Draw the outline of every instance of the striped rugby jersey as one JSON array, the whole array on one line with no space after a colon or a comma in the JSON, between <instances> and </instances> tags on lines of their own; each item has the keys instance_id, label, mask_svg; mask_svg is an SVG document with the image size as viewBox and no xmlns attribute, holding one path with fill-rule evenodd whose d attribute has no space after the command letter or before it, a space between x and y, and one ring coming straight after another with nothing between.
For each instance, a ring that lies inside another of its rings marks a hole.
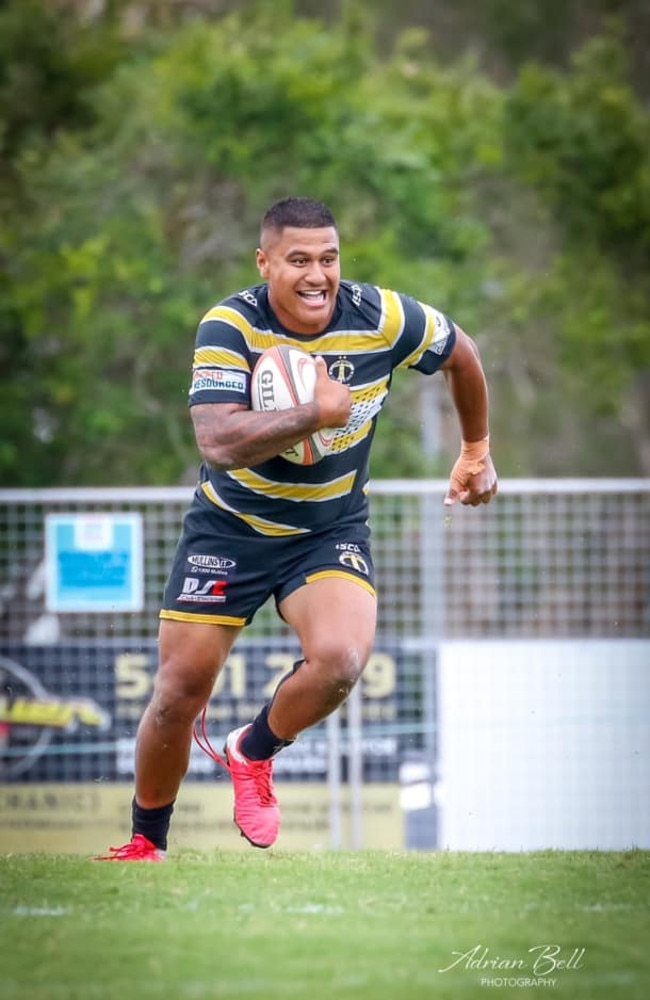
<instances>
[{"instance_id":1,"label":"striped rugby jersey","mask_svg":"<svg viewBox=\"0 0 650 1000\"><path fill-rule=\"evenodd\" d=\"M450 319L432 307L400 293L368 284L341 281L335 310L327 329L317 334L294 334L282 327L269 305L266 283L251 287L231 296L209 310L198 326L188 404L235 403L250 405L250 375L262 351L278 343L296 346L325 359L330 376L349 386L352 396L352 411L347 425L336 432L331 453L312 466L298 466L278 456L254 467L219 471L202 464L200 482L204 495L218 507L231 512L259 534L274 536L301 534L350 520L366 521L369 455L377 417L387 397L393 370L409 367L432 375L452 352L456 331Z\"/></svg>"}]
</instances>

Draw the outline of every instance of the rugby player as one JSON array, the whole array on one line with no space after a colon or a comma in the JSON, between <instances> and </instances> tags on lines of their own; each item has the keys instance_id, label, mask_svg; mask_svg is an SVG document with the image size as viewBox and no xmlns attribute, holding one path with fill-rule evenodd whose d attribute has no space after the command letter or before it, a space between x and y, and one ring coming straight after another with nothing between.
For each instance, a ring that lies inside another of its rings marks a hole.
<instances>
[{"instance_id":1,"label":"rugby player","mask_svg":"<svg viewBox=\"0 0 650 1000\"><path fill-rule=\"evenodd\" d=\"M463 446L452 471L445 504L487 505L498 489L489 449L488 394L483 368L474 341L440 310L399 292L341 278L339 233L328 207L309 198L286 198L273 205L264 215L256 261L262 282L230 296L209 310L198 325L189 402L201 462L199 483L183 524L160 611L159 662L152 698L141 719L137 734L131 842L104 855L105 859L163 861L175 799L188 766L194 723L209 701L217 677L241 631L271 595L282 618L295 632L303 655L251 723L229 733L222 756L233 781L235 824L253 846L268 848L278 837L280 814L272 780L273 758L303 731L321 721L341 705L360 676L372 650L376 624L376 600L368 522L368 464L375 425L396 369L408 368L427 376L442 371L457 413ZM319 359L314 401L279 412L253 412L250 403L251 372L262 352L277 343L298 346ZM336 428L331 452L312 466L294 465L279 454L321 428Z\"/></svg>"}]
</instances>

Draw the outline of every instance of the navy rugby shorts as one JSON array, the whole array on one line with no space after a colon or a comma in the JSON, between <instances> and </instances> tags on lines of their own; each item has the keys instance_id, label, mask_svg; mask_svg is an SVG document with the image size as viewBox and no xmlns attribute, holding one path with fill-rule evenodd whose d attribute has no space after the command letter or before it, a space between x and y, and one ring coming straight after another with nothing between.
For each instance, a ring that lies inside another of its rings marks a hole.
<instances>
[{"instance_id":1,"label":"navy rugby shorts","mask_svg":"<svg viewBox=\"0 0 650 1000\"><path fill-rule=\"evenodd\" d=\"M369 542L369 528L364 521L341 522L323 531L280 537L263 536L233 515L198 497L185 515L182 530L165 590L160 615L164 619L242 626L250 623L257 611L273 595L277 604L299 587L325 577L341 577L355 581L374 595L374 571Z\"/></svg>"}]
</instances>

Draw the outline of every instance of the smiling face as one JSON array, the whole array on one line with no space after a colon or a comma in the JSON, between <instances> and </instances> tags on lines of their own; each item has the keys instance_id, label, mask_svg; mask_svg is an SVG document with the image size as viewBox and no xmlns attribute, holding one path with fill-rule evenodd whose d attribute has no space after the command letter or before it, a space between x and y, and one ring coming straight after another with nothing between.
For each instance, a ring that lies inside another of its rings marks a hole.
<instances>
[{"instance_id":1,"label":"smiling face","mask_svg":"<svg viewBox=\"0 0 650 1000\"><path fill-rule=\"evenodd\" d=\"M263 231L261 248L256 251L256 261L261 277L267 281L270 304L281 323L292 332L306 334L318 333L325 329L334 312L340 279L339 238L335 227L317 228L302 228L287 226L280 230L270 228Z\"/></svg>"}]
</instances>

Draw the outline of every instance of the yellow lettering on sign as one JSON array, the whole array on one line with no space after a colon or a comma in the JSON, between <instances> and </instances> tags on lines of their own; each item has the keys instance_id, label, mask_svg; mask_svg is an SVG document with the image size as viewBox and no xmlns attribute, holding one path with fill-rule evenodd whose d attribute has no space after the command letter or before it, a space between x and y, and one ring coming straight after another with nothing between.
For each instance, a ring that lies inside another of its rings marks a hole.
<instances>
[{"instance_id":1,"label":"yellow lettering on sign","mask_svg":"<svg viewBox=\"0 0 650 1000\"><path fill-rule=\"evenodd\" d=\"M152 685L152 679L149 672L149 656L144 653L123 653L116 657L114 667L116 682L116 692L118 700L132 701L148 699Z\"/></svg>"},{"instance_id":2,"label":"yellow lettering on sign","mask_svg":"<svg viewBox=\"0 0 650 1000\"><path fill-rule=\"evenodd\" d=\"M55 700L45 700L18 698L10 703L5 699L0 705L0 721L16 725L29 725L58 728L66 728L74 721L75 715L73 708L68 704Z\"/></svg>"},{"instance_id":3,"label":"yellow lettering on sign","mask_svg":"<svg viewBox=\"0 0 650 1000\"><path fill-rule=\"evenodd\" d=\"M69 729L78 724L103 728L109 723L108 717L96 703L89 699L76 699L62 700L53 698L43 699L19 697L11 701L6 698L0 700L0 722L13 725L28 725L45 728Z\"/></svg>"}]
</instances>

